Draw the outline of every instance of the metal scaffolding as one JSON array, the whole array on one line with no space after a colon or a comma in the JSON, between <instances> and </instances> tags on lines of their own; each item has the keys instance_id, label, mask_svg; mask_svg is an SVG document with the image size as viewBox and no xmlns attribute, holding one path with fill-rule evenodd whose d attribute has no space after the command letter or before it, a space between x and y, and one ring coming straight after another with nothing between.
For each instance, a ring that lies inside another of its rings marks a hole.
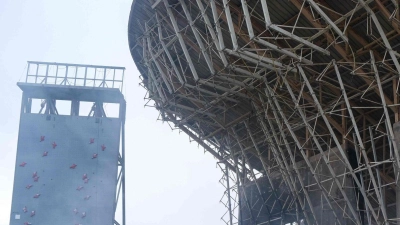
<instances>
[{"instance_id":1,"label":"metal scaffolding","mask_svg":"<svg viewBox=\"0 0 400 225\"><path fill-rule=\"evenodd\" d=\"M400 21L398 0L257 0L253 1L239 0L156 0L150 1L138 0L133 2L129 23L129 43L132 56L141 74L142 84L147 91L147 105L155 107L159 110L161 119L186 133L215 157L223 173L221 182L227 189L221 200L228 210L222 218L226 224L400 224L400 156L399 91Z\"/></svg>"}]
</instances>

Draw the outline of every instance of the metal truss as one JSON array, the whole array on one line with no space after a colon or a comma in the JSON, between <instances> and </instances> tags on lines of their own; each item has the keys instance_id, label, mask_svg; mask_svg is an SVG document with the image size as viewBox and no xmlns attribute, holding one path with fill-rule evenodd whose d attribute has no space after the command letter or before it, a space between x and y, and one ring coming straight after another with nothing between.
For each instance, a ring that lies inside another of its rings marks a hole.
<instances>
[{"instance_id":1,"label":"metal truss","mask_svg":"<svg viewBox=\"0 0 400 225\"><path fill-rule=\"evenodd\" d=\"M400 190L399 185L400 159L399 91L399 61L400 21L398 0L339 0L335 1L319 0L218 0L174 1L170 0L138 1L132 7L129 26L129 41L131 53L141 74L142 85L148 92L145 98L148 106L156 107L160 112L160 118L186 133L216 158L223 174L221 181L226 190L221 200L228 212L221 219L227 224L400 224Z\"/></svg>"}]
</instances>

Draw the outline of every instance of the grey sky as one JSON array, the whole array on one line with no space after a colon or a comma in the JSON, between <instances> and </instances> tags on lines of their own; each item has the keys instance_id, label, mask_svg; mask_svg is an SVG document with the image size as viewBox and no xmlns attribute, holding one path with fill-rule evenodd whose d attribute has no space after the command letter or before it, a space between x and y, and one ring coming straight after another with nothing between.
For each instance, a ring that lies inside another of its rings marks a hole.
<instances>
[{"instance_id":1,"label":"grey sky","mask_svg":"<svg viewBox=\"0 0 400 225\"><path fill-rule=\"evenodd\" d=\"M216 160L209 154L198 148L195 143L190 144L187 136L176 131L172 132L167 124L156 120L158 113L152 108L143 108L145 91L139 87L139 75L130 55L127 42L127 24L132 0L111 1L107 0L71 0L67 1L51 0L0 0L0 101L1 105L0 120L0 225L7 225L9 221L19 119L21 92L16 84L24 75L27 60L120 66L126 66L124 93L128 104L126 133L127 141L127 224L155 224L172 225L189 224L193 225L208 224L223 224L220 218L225 211L223 205L218 203L224 191L218 181L221 177L220 171L216 166Z\"/></svg>"}]
</instances>

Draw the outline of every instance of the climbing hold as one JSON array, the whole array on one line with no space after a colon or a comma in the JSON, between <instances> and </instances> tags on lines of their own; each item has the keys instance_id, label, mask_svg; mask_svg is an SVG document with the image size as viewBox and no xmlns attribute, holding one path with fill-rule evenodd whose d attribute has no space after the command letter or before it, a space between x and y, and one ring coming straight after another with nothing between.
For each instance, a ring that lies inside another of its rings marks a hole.
<instances>
[{"instance_id":1,"label":"climbing hold","mask_svg":"<svg viewBox=\"0 0 400 225\"><path fill-rule=\"evenodd\" d=\"M32 176L33 178L37 177L37 171L35 171Z\"/></svg>"},{"instance_id":2,"label":"climbing hold","mask_svg":"<svg viewBox=\"0 0 400 225\"><path fill-rule=\"evenodd\" d=\"M30 189L33 185L29 184L26 186L26 189Z\"/></svg>"},{"instance_id":3,"label":"climbing hold","mask_svg":"<svg viewBox=\"0 0 400 225\"><path fill-rule=\"evenodd\" d=\"M76 164L72 164L70 167L70 169L75 169L77 165Z\"/></svg>"},{"instance_id":4,"label":"climbing hold","mask_svg":"<svg viewBox=\"0 0 400 225\"><path fill-rule=\"evenodd\" d=\"M26 213L27 212L27 208L26 205L23 209L23 212Z\"/></svg>"},{"instance_id":5,"label":"climbing hold","mask_svg":"<svg viewBox=\"0 0 400 225\"><path fill-rule=\"evenodd\" d=\"M24 222L24 225L33 225L29 222Z\"/></svg>"},{"instance_id":6,"label":"climbing hold","mask_svg":"<svg viewBox=\"0 0 400 225\"><path fill-rule=\"evenodd\" d=\"M87 217L86 216L86 212L83 212L81 218Z\"/></svg>"},{"instance_id":7,"label":"climbing hold","mask_svg":"<svg viewBox=\"0 0 400 225\"><path fill-rule=\"evenodd\" d=\"M42 156L43 157L48 155L48 153L49 152L45 151Z\"/></svg>"},{"instance_id":8,"label":"climbing hold","mask_svg":"<svg viewBox=\"0 0 400 225\"><path fill-rule=\"evenodd\" d=\"M31 215L31 217L35 216L35 211L31 211L30 217Z\"/></svg>"},{"instance_id":9,"label":"climbing hold","mask_svg":"<svg viewBox=\"0 0 400 225\"><path fill-rule=\"evenodd\" d=\"M53 142L52 145L52 146L54 150L57 146L56 142Z\"/></svg>"},{"instance_id":10,"label":"climbing hold","mask_svg":"<svg viewBox=\"0 0 400 225\"><path fill-rule=\"evenodd\" d=\"M40 136L40 142L43 142L45 140L45 136Z\"/></svg>"},{"instance_id":11,"label":"climbing hold","mask_svg":"<svg viewBox=\"0 0 400 225\"><path fill-rule=\"evenodd\" d=\"M84 183L88 183L89 179L87 177L85 180L84 178Z\"/></svg>"},{"instance_id":12,"label":"climbing hold","mask_svg":"<svg viewBox=\"0 0 400 225\"><path fill-rule=\"evenodd\" d=\"M80 191L80 190L84 188L83 186L78 186L76 190Z\"/></svg>"},{"instance_id":13,"label":"climbing hold","mask_svg":"<svg viewBox=\"0 0 400 225\"><path fill-rule=\"evenodd\" d=\"M106 147L103 143L101 146L102 151L103 151L107 148Z\"/></svg>"},{"instance_id":14,"label":"climbing hold","mask_svg":"<svg viewBox=\"0 0 400 225\"><path fill-rule=\"evenodd\" d=\"M92 159L93 159L97 158L98 154L96 153L94 153L92 157Z\"/></svg>"},{"instance_id":15,"label":"climbing hold","mask_svg":"<svg viewBox=\"0 0 400 225\"><path fill-rule=\"evenodd\" d=\"M84 180L88 178L86 172L84 175L83 173L82 180Z\"/></svg>"},{"instance_id":16,"label":"climbing hold","mask_svg":"<svg viewBox=\"0 0 400 225\"><path fill-rule=\"evenodd\" d=\"M23 162L18 166L23 167L28 163L24 162Z\"/></svg>"},{"instance_id":17,"label":"climbing hold","mask_svg":"<svg viewBox=\"0 0 400 225\"><path fill-rule=\"evenodd\" d=\"M90 138L89 144L93 144L94 142L94 138Z\"/></svg>"},{"instance_id":18,"label":"climbing hold","mask_svg":"<svg viewBox=\"0 0 400 225\"><path fill-rule=\"evenodd\" d=\"M34 177L34 182L38 182L39 178L39 176L35 176L37 177Z\"/></svg>"},{"instance_id":19,"label":"climbing hold","mask_svg":"<svg viewBox=\"0 0 400 225\"><path fill-rule=\"evenodd\" d=\"M84 197L84 200L89 200L91 196L89 195L88 195Z\"/></svg>"},{"instance_id":20,"label":"climbing hold","mask_svg":"<svg viewBox=\"0 0 400 225\"><path fill-rule=\"evenodd\" d=\"M40 194L35 194L33 198L39 198Z\"/></svg>"},{"instance_id":21,"label":"climbing hold","mask_svg":"<svg viewBox=\"0 0 400 225\"><path fill-rule=\"evenodd\" d=\"M73 210L74 214L77 214L78 212L77 208L76 208Z\"/></svg>"}]
</instances>

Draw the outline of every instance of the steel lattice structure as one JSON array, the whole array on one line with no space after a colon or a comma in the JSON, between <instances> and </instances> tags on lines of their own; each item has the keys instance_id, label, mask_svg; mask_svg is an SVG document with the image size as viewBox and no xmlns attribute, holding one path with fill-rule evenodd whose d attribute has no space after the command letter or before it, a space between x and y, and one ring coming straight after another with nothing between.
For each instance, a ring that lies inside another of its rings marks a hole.
<instances>
[{"instance_id":1,"label":"steel lattice structure","mask_svg":"<svg viewBox=\"0 0 400 225\"><path fill-rule=\"evenodd\" d=\"M400 19L397 0L191 0L135 0L132 6L129 22L129 46L134 60L142 76L143 86L147 91L148 105L156 107L160 112L160 118L186 133L218 160L224 175L221 181L226 188L222 201L228 209L222 219L229 224L400 224L400 197L399 178L400 158L397 144L400 140L399 117L399 61Z\"/></svg>"}]
</instances>

